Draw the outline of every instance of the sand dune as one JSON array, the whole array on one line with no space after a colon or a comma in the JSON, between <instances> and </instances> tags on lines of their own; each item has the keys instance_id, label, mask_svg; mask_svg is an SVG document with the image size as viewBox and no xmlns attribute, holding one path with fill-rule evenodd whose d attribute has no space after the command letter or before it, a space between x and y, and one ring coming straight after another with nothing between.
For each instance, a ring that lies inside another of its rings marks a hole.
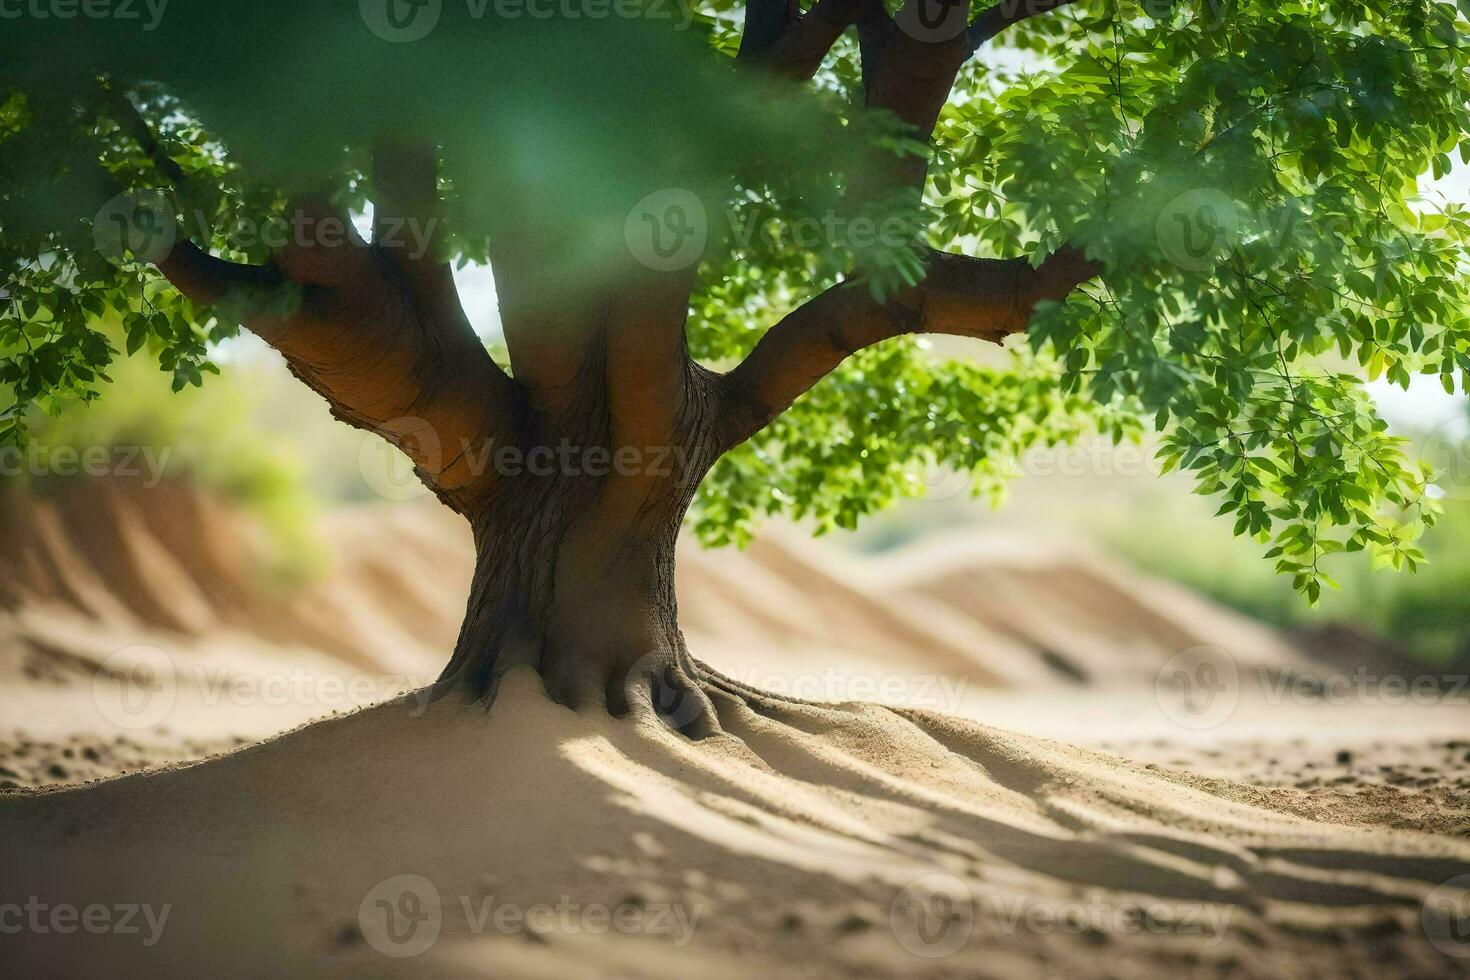
<instances>
[{"instance_id":1,"label":"sand dune","mask_svg":"<svg viewBox=\"0 0 1470 980\"><path fill-rule=\"evenodd\" d=\"M1165 660L1191 647L1208 644L1228 649L1241 665L1309 671L1319 666L1278 631L1223 607L1174 584L1149 577L1077 544L994 535L970 535L912 547L886 561L868 577L933 601L964 618L980 636L998 636L1006 645L1016 679L1096 683L1143 676L1151 679Z\"/></svg>"},{"instance_id":2,"label":"sand dune","mask_svg":"<svg viewBox=\"0 0 1470 980\"><path fill-rule=\"evenodd\" d=\"M175 482L153 487L111 479L64 483L47 496L12 493L0 496L0 548L13 559L0 573L0 675L57 683L91 679L100 664L123 647L151 646L185 668L202 663L257 676L308 663L317 671L383 679L380 693L406 690L432 678L455 640L474 561L463 521L436 503L350 507L324 516L319 529L332 557L326 577L287 588L264 581L249 521L223 504ZM1310 662L1272 629L1076 548L970 535L871 559L840 553L790 529L773 528L747 550L705 551L689 540L680 543L680 614L693 648L711 664L747 683L827 701L880 695L914 705L956 710L962 698L952 692L938 701L915 693L939 680L964 690L1150 679L1170 656L1200 643L1224 645L1245 663L1298 669ZM323 712L277 717L274 731Z\"/></svg>"},{"instance_id":3,"label":"sand dune","mask_svg":"<svg viewBox=\"0 0 1470 980\"><path fill-rule=\"evenodd\" d=\"M8 891L46 905L137 902L163 925L152 933L0 936L0 955L20 975L79 975L102 963L119 975L195 975L202 962L217 976L956 976L1197 974L1429 976L1444 972L1457 948L1440 916L1466 895L1441 883L1470 872L1470 843L1374 825L1349 801L1319 804L1310 821L1291 811L1300 794L1193 777L935 715L869 706L816 707L724 696L717 703L726 735L694 744L660 727L571 712L546 700L534 675L517 671L491 710L449 698L426 707L407 697L204 762L72 789L0 797L0 850Z\"/></svg>"},{"instance_id":4,"label":"sand dune","mask_svg":"<svg viewBox=\"0 0 1470 980\"><path fill-rule=\"evenodd\" d=\"M439 661L455 632L446 624L462 612L464 571L444 566L444 553L423 559L413 551L414 535L396 532L417 515L383 511L381 533L397 540L392 550L376 551L377 558L391 555L401 564L392 581L375 594L363 586L373 584L373 556L361 556L348 529L332 541L337 566L327 580L289 588L267 582L253 541L256 531L240 514L185 485L168 482L152 488L118 478L63 482L47 496L11 492L0 496L0 547L16 559L0 576L0 607L11 614L8 632L23 645L37 641L27 672L44 672L47 659L43 622L78 620L107 627L119 637L142 643L162 634L193 645L224 637L246 637L264 653L293 654L304 647L358 669L424 668ZM414 597L448 583L451 594L426 607L412 605ZM425 569L443 568L444 579L418 587Z\"/></svg>"},{"instance_id":5,"label":"sand dune","mask_svg":"<svg viewBox=\"0 0 1470 980\"><path fill-rule=\"evenodd\" d=\"M15 561L0 573L0 609L8 610L11 645L31 648L25 672L41 677L58 667L56 623L77 620L141 640L165 634L195 646L229 633L249 635L264 656L292 656L301 648L312 649L358 669L431 669L443 662L458 630L474 562L467 527L439 504L350 507L324 517L320 530L332 553L332 570L324 580L284 589L262 581L251 555L251 530L242 516L180 484L148 489L122 481L100 480L63 486L53 497L10 494L0 498L0 544ZM742 552L707 553L687 541L681 550L681 589L689 632L711 648L816 650L900 664L971 670L988 682L998 679L983 667L962 635L945 635L899 605L856 590L787 544L769 541Z\"/></svg>"}]
</instances>

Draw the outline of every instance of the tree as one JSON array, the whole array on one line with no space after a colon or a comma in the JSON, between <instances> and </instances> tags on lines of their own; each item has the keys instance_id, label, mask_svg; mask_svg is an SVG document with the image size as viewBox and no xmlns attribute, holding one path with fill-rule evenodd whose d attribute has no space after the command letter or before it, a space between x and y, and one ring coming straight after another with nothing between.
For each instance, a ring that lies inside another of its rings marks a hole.
<instances>
[{"instance_id":1,"label":"tree","mask_svg":"<svg viewBox=\"0 0 1470 980\"><path fill-rule=\"evenodd\" d=\"M1374 415L1357 375L1470 377L1470 332L1462 264L1470 221L1459 203L1412 204L1422 175L1470 157L1466 21L1449 2L1013 0L973 8L940 0L819 0L805 11L787 0L711 1L690 12L653 0L544 6L425 3L177 3L152 24L62 19L41 3L7 27L0 95L0 263L8 280L0 377L14 392L0 436L23 440L27 412L91 396L115 352L97 321L119 316L129 355L147 347L180 386L200 383L212 343L244 326L267 341L341 419L401 447L427 485L473 527L478 558L466 620L440 685L484 697L510 663L535 664L555 700L622 713L656 712L696 737L717 727L706 689L743 690L692 659L677 626L674 539L691 506L707 539L737 539L757 516L783 511L842 527L908 489L916 462L969 468L991 489L1025 448L1098 430L1119 439L1156 427L1166 467L1184 467L1314 600L1330 553L1374 547L1395 567L1422 559L1413 541L1434 516L1432 477ZM497 284L508 364L498 363L471 328L454 289L453 262L489 262ZM940 362L917 337L939 334L1007 344L1004 363ZM351 215L371 212L370 242L353 231ZM1024 52L1010 69L991 55Z\"/></svg>"}]
</instances>

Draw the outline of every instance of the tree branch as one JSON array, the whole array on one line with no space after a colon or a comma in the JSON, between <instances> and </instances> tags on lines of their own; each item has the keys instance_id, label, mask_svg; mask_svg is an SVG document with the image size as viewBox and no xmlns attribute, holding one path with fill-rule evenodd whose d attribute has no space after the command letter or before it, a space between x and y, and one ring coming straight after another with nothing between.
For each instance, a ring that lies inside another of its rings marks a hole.
<instances>
[{"instance_id":1,"label":"tree branch","mask_svg":"<svg viewBox=\"0 0 1470 980\"><path fill-rule=\"evenodd\" d=\"M745 26L737 56L739 60L752 60L760 58L780 40L790 25L798 20L798 9L796 0L748 0L746 7Z\"/></svg>"},{"instance_id":2,"label":"tree branch","mask_svg":"<svg viewBox=\"0 0 1470 980\"><path fill-rule=\"evenodd\" d=\"M490 475L477 469L485 439L511 439L517 434L520 398L515 385L494 363L464 315L448 264L442 260L433 150L385 143L375 154L374 176L382 207L375 209L376 243L371 249L358 238L348 217L319 201L299 201L292 210L288 242L270 265L252 266L220 259L181 235L157 269L184 295L200 305L219 306L281 353L293 374L324 397L337 418L386 438L407 454L426 483L454 507ZM108 87L102 94L121 125L176 187L188 178L164 152L151 127L124 92Z\"/></svg>"},{"instance_id":3,"label":"tree branch","mask_svg":"<svg viewBox=\"0 0 1470 980\"><path fill-rule=\"evenodd\" d=\"M374 244L392 257L395 263L403 267L447 265L443 251L444 229L437 188L438 162L433 144L404 142L381 138L374 144L372 153L374 201Z\"/></svg>"},{"instance_id":4,"label":"tree branch","mask_svg":"<svg viewBox=\"0 0 1470 980\"><path fill-rule=\"evenodd\" d=\"M894 336L916 333L952 334L996 341L1026 329L1038 301L1061 299L1101 269L1070 246L1061 248L1034 269L1026 259L990 260L933 252L925 281L879 304L861 283L844 283L827 290L772 327L743 362L721 378L722 444L727 450L755 434L852 353ZM1075 0L1001 0L966 25L967 5L939 0L906 0L896 16L889 20L879 0L820 0L803 19L785 22L778 35L775 7L749 6L742 56L761 57L791 77L810 77L838 36L854 22L858 27L866 107L891 112L927 142L963 65L978 47L1012 25ZM923 188L927 161L917 157L896 157L878 153L849 190L848 200L856 206L903 187ZM945 15L958 19L951 30L942 22Z\"/></svg>"},{"instance_id":5,"label":"tree branch","mask_svg":"<svg viewBox=\"0 0 1470 980\"><path fill-rule=\"evenodd\" d=\"M183 238L157 266L178 290L196 303L220 306L282 354L292 373L327 400L335 417L385 438L407 454L426 483L457 510L465 496L481 490L490 474L477 468L486 439L511 439L518 429L515 388L475 338L445 331L425 317L388 268L384 259L360 241L350 241L339 249L292 243L274 266L241 266L215 257Z\"/></svg>"},{"instance_id":6,"label":"tree branch","mask_svg":"<svg viewBox=\"0 0 1470 980\"><path fill-rule=\"evenodd\" d=\"M180 165L165 153L150 126L127 95L109 83L101 88L103 104L114 113L114 117L123 131L135 140L148 158L172 184L177 185L186 182L187 176Z\"/></svg>"},{"instance_id":7,"label":"tree branch","mask_svg":"<svg viewBox=\"0 0 1470 980\"><path fill-rule=\"evenodd\" d=\"M896 27L881 0L860 0L860 10L857 22L861 79L864 93L869 90L880 54L889 34Z\"/></svg>"},{"instance_id":8,"label":"tree branch","mask_svg":"<svg viewBox=\"0 0 1470 980\"><path fill-rule=\"evenodd\" d=\"M557 241L549 237L529 218L491 238L489 253L506 346L517 387L524 391L533 408L546 419L555 419L575 407L589 365L604 332L608 312L606 298L588 290L586 281L574 279L556 265Z\"/></svg>"},{"instance_id":9,"label":"tree branch","mask_svg":"<svg viewBox=\"0 0 1470 980\"><path fill-rule=\"evenodd\" d=\"M896 17L897 29L883 33L881 42L870 43L872 65L869 69L870 51L863 52L867 108L889 110L914 129L916 137L927 143L961 69L978 47L1011 25L1065 5L1075 0L1003 0L980 14L968 27L958 22L951 31L942 22L931 28L936 11L942 19L949 8L959 17L964 7L944 7L955 0L906 0ZM874 171L860 188L861 197L872 198L903 186L923 187L927 166L924 158L885 156L875 161Z\"/></svg>"},{"instance_id":10,"label":"tree branch","mask_svg":"<svg viewBox=\"0 0 1470 980\"><path fill-rule=\"evenodd\" d=\"M795 80L809 80L817 71L826 55L844 31L857 20L861 8L866 0L820 0L804 15L786 27L781 36L765 51L762 59L775 74Z\"/></svg>"},{"instance_id":11,"label":"tree branch","mask_svg":"<svg viewBox=\"0 0 1470 980\"><path fill-rule=\"evenodd\" d=\"M727 450L756 434L851 354L887 339L908 334L942 334L972 337L998 342L1027 328L1037 302L1064 299L1077 285L1097 275L1101 267L1072 247L1063 247L1034 269L1025 258L996 260L933 252L926 280L880 304L862 283L849 282L836 285L802 306L771 328L742 363L723 377L721 443Z\"/></svg>"},{"instance_id":12,"label":"tree branch","mask_svg":"<svg viewBox=\"0 0 1470 980\"><path fill-rule=\"evenodd\" d=\"M171 251L158 265L159 270L185 296L201 305L215 305L224 302L257 302L254 298L275 295L286 286L286 280L275 265L251 265L231 262L216 257L185 238L180 238Z\"/></svg>"},{"instance_id":13,"label":"tree branch","mask_svg":"<svg viewBox=\"0 0 1470 980\"><path fill-rule=\"evenodd\" d=\"M941 0L907 0L897 15L897 28L884 33L881 41L871 46L872 68L868 68L865 54L866 105L869 109L889 111L912 128L914 137L927 144L960 70L973 51L962 29L939 40L917 36L902 25L919 17L921 8ZM928 161L918 156L896 157L888 153L874 152L863 177L852 190L856 201L875 200L902 187L923 187Z\"/></svg>"},{"instance_id":14,"label":"tree branch","mask_svg":"<svg viewBox=\"0 0 1470 980\"><path fill-rule=\"evenodd\" d=\"M968 36L972 51L989 41L1008 27L1023 20L1075 2L1075 0L1003 0L979 14L968 30Z\"/></svg>"},{"instance_id":15,"label":"tree branch","mask_svg":"<svg viewBox=\"0 0 1470 980\"><path fill-rule=\"evenodd\" d=\"M426 142L409 142L381 139L373 147L374 246L396 268L425 312L449 334L457 347L468 343L482 347L464 310L445 249L446 227L437 187L438 161L434 144Z\"/></svg>"},{"instance_id":16,"label":"tree branch","mask_svg":"<svg viewBox=\"0 0 1470 980\"><path fill-rule=\"evenodd\" d=\"M775 6L755 13L756 28L752 28L752 17L760 4L747 6L747 27L739 53L740 59L758 63L776 75L798 81L812 79L833 46L848 27L856 24L864 50L892 24L880 0L819 0L804 14L782 13L779 30L773 34L771 25L777 22Z\"/></svg>"}]
</instances>

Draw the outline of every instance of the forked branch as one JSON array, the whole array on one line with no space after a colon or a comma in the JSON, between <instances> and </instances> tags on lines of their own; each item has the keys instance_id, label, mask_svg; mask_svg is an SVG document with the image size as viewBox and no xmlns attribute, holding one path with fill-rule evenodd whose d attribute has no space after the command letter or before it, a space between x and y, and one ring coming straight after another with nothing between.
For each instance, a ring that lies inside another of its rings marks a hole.
<instances>
[{"instance_id":1,"label":"forked branch","mask_svg":"<svg viewBox=\"0 0 1470 980\"><path fill-rule=\"evenodd\" d=\"M1022 20L1063 6L1075 0L1004 0L981 13L967 28L962 21L947 29L943 22L948 0L906 0L896 18L896 28L882 33L880 39L863 47L866 106L870 109L889 111L913 129L915 137L928 141L961 70L980 45ZM927 165L922 157L880 158L858 193L871 199L903 186L922 187ZM915 30L913 24L928 26L930 16L939 16L939 25L931 30Z\"/></svg>"},{"instance_id":2,"label":"forked branch","mask_svg":"<svg viewBox=\"0 0 1470 980\"><path fill-rule=\"evenodd\" d=\"M819 0L803 16L787 25L780 36L760 54L761 59L773 73L795 80L810 79L818 70L822 61L844 31L859 18L860 12L867 0Z\"/></svg>"},{"instance_id":3,"label":"forked branch","mask_svg":"<svg viewBox=\"0 0 1470 980\"><path fill-rule=\"evenodd\" d=\"M377 433L404 451L430 487L457 509L464 496L479 489L486 476L472 466L485 439L514 437L516 416L514 387L471 333L464 335L426 315L381 253L350 237L338 248L292 242L269 266L248 266L219 259L192 242L181 239L157 267L181 293L198 303L219 306L281 353L292 373L325 398L335 416L359 428Z\"/></svg>"},{"instance_id":4,"label":"forked branch","mask_svg":"<svg viewBox=\"0 0 1470 980\"><path fill-rule=\"evenodd\" d=\"M741 60L752 61L760 59L778 43L790 27L801 18L796 0L747 0L743 32L737 57Z\"/></svg>"},{"instance_id":5,"label":"forked branch","mask_svg":"<svg viewBox=\"0 0 1470 980\"><path fill-rule=\"evenodd\" d=\"M1026 328L1038 301L1061 299L1101 269L1076 249L1066 245L1034 269L1026 259L990 260L933 252L925 281L880 304L861 283L841 283L805 304L770 329L743 363L723 377L723 448L733 447L759 431L853 352L898 335L922 333L949 334L999 341ZM891 21L876 0L822 0L803 18L788 24L781 36L765 47L769 59L784 46L795 54L787 64L814 73L827 49L849 24L858 24L866 107L892 113L927 142L961 69L978 47L1011 25L1062 6L1074 0L1002 0L965 24L967 5L946 6L946 0L907 0ZM848 189L849 200L858 205L906 187L923 188L926 166L924 158L875 154ZM949 30L942 22L945 16L959 19Z\"/></svg>"},{"instance_id":6,"label":"forked branch","mask_svg":"<svg viewBox=\"0 0 1470 980\"><path fill-rule=\"evenodd\" d=\"M267 265L246 265L219 258L181 234L157 268L184 295L200 305L219 306L282 354L292 372L326 399L336 417L390 440L409 456L426 482L453 506L485 480L473 467L484 439L515 437L519 402L514 384L493 362L463 313L448 264L443 260L433 147L383 143L374 152L375 244L369 247L358 238L348 216L319 201L305 200L292 207L285 244ZM165 153L151 125L124 92L108 86L101 90L107 110L176 188L187 179L182 168Z\"/></svg>"}]
</instances>

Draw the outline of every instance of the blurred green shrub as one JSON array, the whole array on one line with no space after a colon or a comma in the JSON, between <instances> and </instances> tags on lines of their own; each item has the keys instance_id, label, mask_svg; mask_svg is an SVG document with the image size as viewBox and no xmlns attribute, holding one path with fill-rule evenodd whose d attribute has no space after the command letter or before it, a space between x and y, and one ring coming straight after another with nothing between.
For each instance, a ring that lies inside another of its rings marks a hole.
<instances>
[{"instance_id":1,"label":"blurred green shrub","mask_svg":"<svg viewBox=\"0 0 1470 980\"><path fill-rule=\"evenodd\" d=\"M5 447L0 462L0 485L27 485L41 493L52 481L115 476L152 486L164 480L187 480L238 505L261 524L265 568L272 577L290 582L312 577L324 569L327 555L314 531L315 503L289 433L262 426L262 406L272 385L265 364L233 365L204 387L172 392L170 375L160 371L156 362L144 357L120 357L109 366L105 400L62 404L54 415L30 418L31 442L25 447Z\"/></svg>"},{"instance_id":2,"label":"blurred green shrub","mask_svg":"<svg viewBox=\"0 0 1470 980\"><path fill-rule=\"evenodd\" d=\"M1413 574L1395 574L1390 570L1374 569L1368 553L1333 556L1332 573L1341 589L1324 591L1319 607L1311 608L1259 559L1260 546L1232 537L1211 518L1208 510L1181 495L1159 496L1146 508L1132 508L1098 520L1091 532L1100 544L1144 570L1181 583L1241 611L1283 627L1317 627L1341 623L1363 626L1391 641L1408 656L1436 667L1470 660L1470 499L1443 499L1443 518L1419 542L1429 560Z\"/></svg>"}]
</instances>

